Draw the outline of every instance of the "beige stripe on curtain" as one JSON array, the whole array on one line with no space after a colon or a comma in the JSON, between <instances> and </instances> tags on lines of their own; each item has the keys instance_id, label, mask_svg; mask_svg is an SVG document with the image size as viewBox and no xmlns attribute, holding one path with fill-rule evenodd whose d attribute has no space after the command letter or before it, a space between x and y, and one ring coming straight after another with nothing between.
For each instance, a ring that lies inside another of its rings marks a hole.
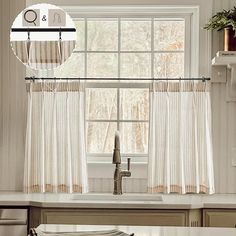
<instances>
[{"instance_id":1,"label":"beige stripe on curtain","mask_svg":"<svg viewBox=\"0 0 236 236\"><path fill-rule=\"evenodd\" d=\"M12 47L14 52L18 59L26 65L28 65L29 59L30 42L31 41L12 41L11 44Z\"/></svg>"},{"instance_id":2,"label":"beige stripe on curtain","mask_svg":"<svg viewBox=\"0 0 236 236\"><path fill-rule=\"evenodd\" d=\"M18 58L25 64L36 70L41 69L52 69L60 65L68 59L72 53L75 46L76 41L70 40L72 41L12 41L12 46Z\"/></svg>"},{"instance_id":3,"label":"beige stripe on curtain","mask_svg":"<svg viewBox=\"0 0 236 236\"><path fill-rule=\"evenodd\" d=\"M85 150L84 110L84 87L83 83L75 82L62 83L56 82L50 83L46 82L38 83L27 83L28 101L27 129L26 142L25 162L24 175L24 192L64 192L69 193L78 192L80 193L88 191L88 185L87 164Z\"/></svg>"},{"instance_id":4,"label":"beige stripe on curtain","mask_svg":"<svg viewBox=\"0 0 236 236\"><path fill-rule=\"evenodd\" d=\"M173 82L161 81L154 83L150 96L150 105L151 109L150 116L150 129L149 150L148 173L148 191L151 193L214 193L213 155L212 150L211 110L210 91L210 82L204 82L189 81Z\"/></svg>"},{"instance_id":5,"label":"beige stripe on curtain","mask_svg":"<svg viewBox=\"0 0 236 236\"><path fill-rule=\"evenodd\" d=\"M75 43L77 42L73 41L62 41L60 42L61 54L61 63L64 63L71 55L71 54L73 51L75 47Z\"/></svg>"}]
</instances>

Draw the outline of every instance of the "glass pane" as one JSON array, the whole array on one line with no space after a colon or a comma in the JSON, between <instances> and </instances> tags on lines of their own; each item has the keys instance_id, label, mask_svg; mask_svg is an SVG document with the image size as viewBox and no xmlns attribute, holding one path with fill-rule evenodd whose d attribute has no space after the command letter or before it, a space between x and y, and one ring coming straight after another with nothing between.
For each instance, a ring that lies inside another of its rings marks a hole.
<instances>
[{"instance_id":1,"label":"glass pane","mask_svg":"<svg viewBox=\"0 0 236 236\"><path fill-rule=\"evenodd\" d=\"M148 153L148 123L135 122L123 123L123 121L120 125L121 141L121 153L145 154Z\"/></svg>"},{"instance_id":2,"label":"glass pane","mask_svg":"<svg viewBox=\"0 0 236 236\"><path fill-rule=\"evenodd\" d=\"M149 90L147 89L120 89L120 119L123 120L148 120L149 118Z\"/></svg>"},{"instance_id":3,"label":"glass pane","mask_svg":"<svg viewBox=\"0 0 236 236\"><path fill-rule=\"evenodd\" d=\"M115 77L115 79L118 75L118 63L117 54L113 53L88 53L87 62L87 76L90 77L106 78L107 77Z\"/></svg>"},{"instance_id":4,"label":"glass pane","mask_svg":"<svg viewBox=\"0 0 236 236\"><path fill-rule=\"evenodd\" d=\"M155 54L154 63L154 73L156 78L169 78L184 77L184 53L157 53Z\"/></svg>"},{"instance_id":5,"label":"glass pane","mask_svg":"<svg viewBox=\"0 0 236 236\"><path fill-rule=\"evenodd\" d=\"M118 20L116 19L112 19L108 20L88 20L87 23L88 36L87 49L88 51L92 50L93 51L113 51L118 49Z\"/></svg>"},{"instance_id":6,"label":"glass pane","mask_svg":"<svg viewBox=\"0 0 236 236\"><path fill-rule=\"evenodd\" d=\"M76 27L77 37L77 41L76 45L75 50L85 50L85 24L84 20L78 20L74 21Z\"/></svg>"},{"instance_id":7,"label":"glass pane","mask_svg":"<svg viewBox=\"0 0 236 236\"><path fill-rule=\"evenodd\" d=\"M86 136L87 146L87 152L90 153L112 153L114 148L114 138L115 132L117 129L117 123L115 122L87 122Z\"/></svg>"},{"instance_id":8,"label":"glass pane","mask_svg":"<svg viewBox=\"0 0 236 236\"><path fill-rule=\"evenodd\" d=\"M122 20L121 23L121 50L134 51L136 50L141 51L147 51L151 50L151 21L149 20Z\"/></svg>"},{"instance_id":9,"label":"glass pane","mask_svg":"<svg viewBox=\"0 0 236 236\"><path fill-rule=\"evenodd\" d=\"M184 21L159 21L155 20L154 23L154 50L165 50L169 51L184 50L185 27L185 25Z\"/></svg>"},{"instance_id":10,"label":"glass pane","mask_svg":"<svg viewBox=\"0 0 236 236\"><path fill-rule=\"evenodd\" d=\"M54 70L54 76L57 77L84 77L84 53L72 53L72 55L67 59L65 63L58 67Z\"/></svg>"},{"instance_id":11,"label":"glass pane","mask_svg":"<svg viewBox=\"0 0 236 236\"><path fill-rule=\"evenodd\" d=\"M96 119L101 119L112 120L117 119L117 89L113 89L93 88L90 88L86 89L86 115L87 119L98 120Z\"/></svg>"},{"instance_id":12,"label":"glass pane","mask_svg":"<svg viewBox=\"0 0 236 236\"><path fill-rule=\"evenodd\" d=\"M121 77L126 77L133 78L131 77L141 78L150 77L151 75L151 54L147 53L122 53L121 56Z\"/></svg>"}]
</instances>

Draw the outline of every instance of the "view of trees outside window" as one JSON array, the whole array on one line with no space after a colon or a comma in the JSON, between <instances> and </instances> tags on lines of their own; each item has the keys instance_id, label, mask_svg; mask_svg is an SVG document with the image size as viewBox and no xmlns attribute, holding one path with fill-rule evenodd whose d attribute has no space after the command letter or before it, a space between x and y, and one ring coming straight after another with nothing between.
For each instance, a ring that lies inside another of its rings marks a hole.
<instances>
[{"instance_id":1,"label":"view of trees outside window","mask_svg":"<svg viewBox=\"0 0 236 236\"><path fill-rule=\"evenodd\" d=\"M185 27L184 20L176 20L153 18L94 18L82 19L76 19L77 34L78 34L77 44L73 54L63 65L54 70L55 77L91 77L100 78L96 83L108 83L101 78L148 78L184 77L184 49ZM143 81L133 80L129 82L120 81L120 83L132 83L132 87L129 86L120 88L86 88L86 146L88 155L98 154L106 156L110 156L113 151L114 139L115 130L120 130L121 140L121 153L126 154L139 155L147 156L148 152L149 116L149 88L137 88L136 84Z\"/></svg>"}]
</instances>

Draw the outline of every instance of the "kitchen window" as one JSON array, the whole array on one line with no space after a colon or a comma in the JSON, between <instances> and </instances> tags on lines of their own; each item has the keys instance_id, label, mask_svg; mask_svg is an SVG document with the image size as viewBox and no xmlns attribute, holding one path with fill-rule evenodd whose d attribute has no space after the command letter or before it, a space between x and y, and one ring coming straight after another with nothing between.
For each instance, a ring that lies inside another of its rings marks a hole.
<instances>
[{"instance_id":1,"label":"kitchen window","mask_svg":"<svg viewBox=\"0 0 236 236\"><path fill-rule=\"evenodd\" d=\"M78 34L77 45L71 57L61 66L54 70L54 77L79 77L100 78L97 80L86 81L86 125L86 148L88 161L93 162L111 162L111 157L113 150L115 130L119 130L121 135L121 149L122 157L132 157L132 162L147 162L148 152L149 120L149 92L150 82L141 80L143 78L185 77L190 76L192 67L191 56L191 41L190 32L191 14L181 14L176 12L172 14L137 14L133 16L107 15L95 16L91 15L80 17L75 17L75 22ZM140 80L126 81L119 80L115 81L111 81L103 80L103 78L140 78ZM80 15L73 12L74 15Z\"/></svg>"}]
</instances>

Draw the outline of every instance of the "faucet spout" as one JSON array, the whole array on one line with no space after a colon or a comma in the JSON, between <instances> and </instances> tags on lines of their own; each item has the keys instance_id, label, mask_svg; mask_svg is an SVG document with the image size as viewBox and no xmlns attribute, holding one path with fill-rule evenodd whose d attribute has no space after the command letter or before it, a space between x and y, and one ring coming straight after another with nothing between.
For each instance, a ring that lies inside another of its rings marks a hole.
<instances>
[{"instance_id":1,"label":"faucet spout","mask_svg":"<svg viewBox=\"0 0 236 236\"><path fill-rule=\"evenodd\" d=\"M116 165L116 167L114 173L114 189L113 193L114 195L118 195L122 194L122 178L125 177L129 177L131 176L130 167L130 158L127 159L127 170L121 170L121 165L120 146L120 141L119 132L116 132L115 137L114 150L113 155L113 159L112 163Z\"/></svg>"}]
</instances>

